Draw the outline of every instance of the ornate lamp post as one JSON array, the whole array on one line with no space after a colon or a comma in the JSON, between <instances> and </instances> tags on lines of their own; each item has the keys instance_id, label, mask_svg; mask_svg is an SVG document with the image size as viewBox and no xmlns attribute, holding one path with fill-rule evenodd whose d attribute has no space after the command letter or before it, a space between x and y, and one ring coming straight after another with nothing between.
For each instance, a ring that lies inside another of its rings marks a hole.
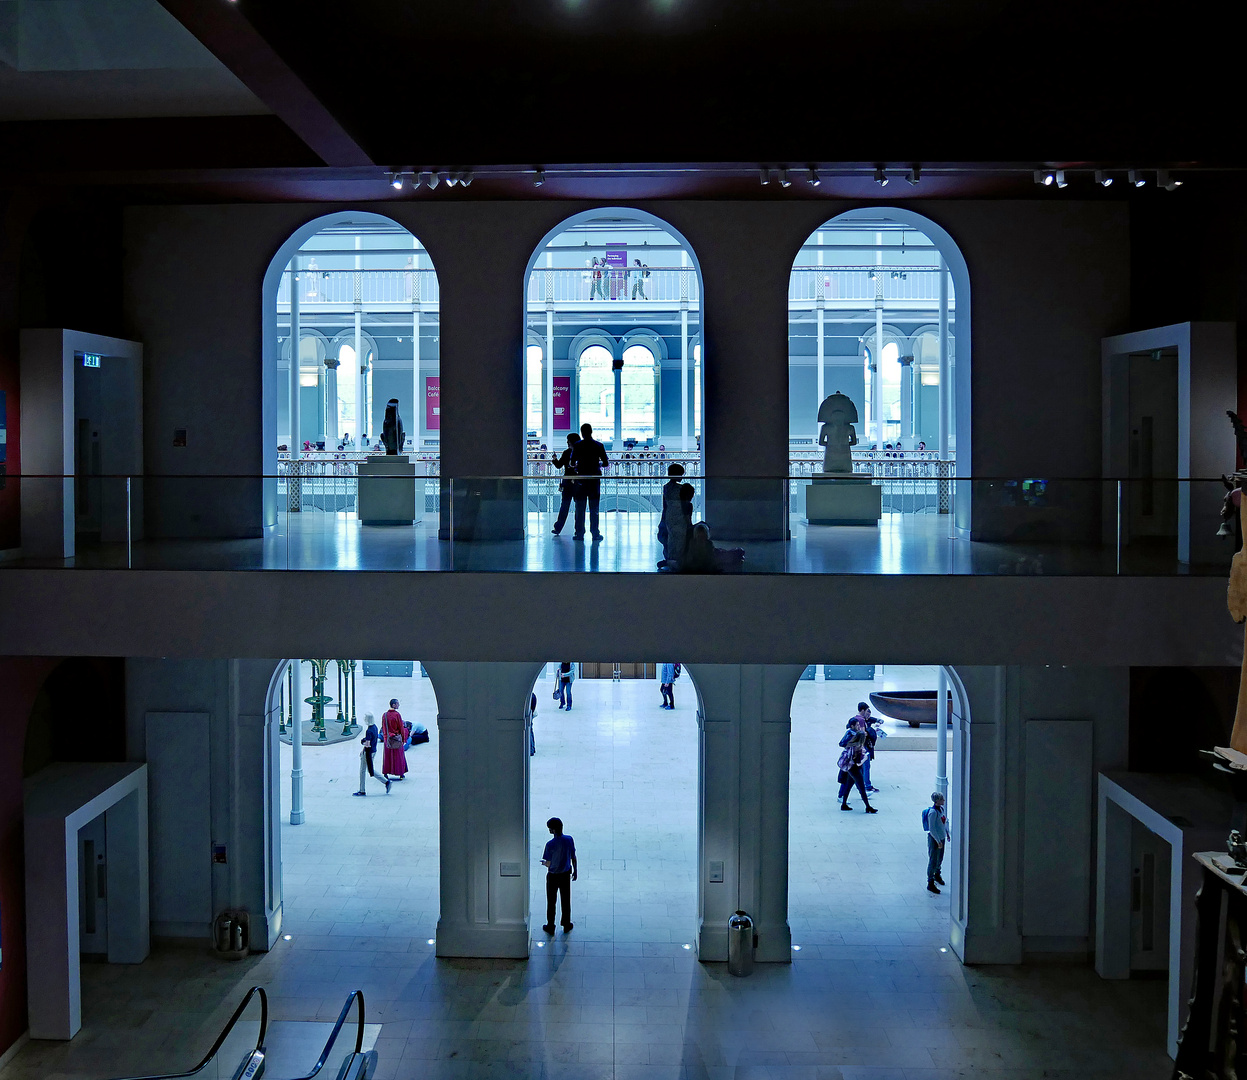
<instances>
[{"instance_id":1,"label":"ornate lamp post","mask_svg":"<svg viewBox=\"0 0 1247 1080\"><path fill-rule=\"evenodd\" d=\"M361 729L356 718L356 688L355 683L356 661L353 659L348 661L350 677L350 725L352 733L357 732Z\"/></svg>"},{"instance_id":2,"label":"ornate lamp post","mask_svg":"<svg viewBox=\"0 0 1247 1080\"><path fill-rule=\"evenodd\" d=\"M312 706L312 729L318 732L318 741L323 742L328 741L325 727L324 708L325 704L333 700L324 693L324 689L329 660L313 659L307 661L313 667L313 695L303 700ZM299 731L297 735L302 736Z\"/></svg>"},{"instance_id":3,"label":"ornate lamp post","mask_svg":"<svg viewBox=\"0 0 1247 1080\"><path fill-rule=\"evenodd\" d=\"M339 693L338 712L338 722L343 724L342 735L348 737L360 729L355 722L354 680L355 661L339 659L335 661L338 668ZM345 715L343 709L345 699L343 695L344 689L349 695L349 708ZM349 680L345 677L349 674Z\"/></svg>"}]
</instances>

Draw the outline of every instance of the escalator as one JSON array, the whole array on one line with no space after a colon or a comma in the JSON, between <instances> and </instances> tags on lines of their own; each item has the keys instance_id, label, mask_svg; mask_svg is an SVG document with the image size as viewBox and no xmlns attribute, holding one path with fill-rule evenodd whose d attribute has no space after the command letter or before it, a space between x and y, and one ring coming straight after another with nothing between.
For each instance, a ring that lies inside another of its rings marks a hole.
<instances>
[{"instance_id":1,"label":"escalator","mask_svg":"<svg viewBox=\"0 0 1247 1080\"><path fill-rule=\"evenodd\" d=\"M375 1075L378 1058L376 1050L364 1050L365 1026L365 1005L362 991L356 990L349 994L314 1066L306 1073L296 1074L269 1057L265 1042L269 1024L267 996L263 988L256 986L249 990L224 1026L206 1055L192 1068L183 1072L126 1077L120 1080L182 1080L193 1077L202 1080L260 1080L261 1076L273 1080L315 1080L328 1061L354 1004L357 1012L354 1049L345 1054L334 1080L366 1080ZM230 1040L253 997L258 998L260 1016L257 1033L254 1038L247 1036L240 1059L238 1055L237 1039Z\"/></svg>"}]
</instances>

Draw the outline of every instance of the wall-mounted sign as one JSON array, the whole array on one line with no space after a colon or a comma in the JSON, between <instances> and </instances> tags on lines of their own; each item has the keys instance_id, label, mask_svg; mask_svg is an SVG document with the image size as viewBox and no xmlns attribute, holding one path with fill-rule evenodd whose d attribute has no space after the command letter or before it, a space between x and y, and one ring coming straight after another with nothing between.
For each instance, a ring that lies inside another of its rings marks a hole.
<instances>
[{"instance_id":1,"label":"wall-mounted sign","mask_svg":"<svg viewBox=\"0 0 1247 1080\"><path fill-rule=\"evenodd\" d=\"M440 376L425 376L426 431L440 430Z\"/></svg>"},{"instance_id":2,"label":"wall-mounted sign","mask_svg":"<svg viewBox=\"0 0 1247 1080\"><path fill-rule=\"evenodd\" d=\"M610 270L609 275L609 294L611 299L627 299L627 280L628 252L626 243L607 243L605 261Z\"/></svg>"},{"instance_id":3,"label":"wall-mounted sign","mask_svg":"<svg viewBox=\"0 0 1247 1080\"><path fill-rule=\"evenodd\" d=\"M82 358L83 366L87 368L101 368L101 358L100 354L83 353Z\"/></svg>"},{"instance_id":4,"label":"wall-mounted sign","mask_svg":"<svg viewBox=\"0 0 1247 1080\"><path fill-rule=\"evenodd\" d=\"M558 432L571 430L571 412L570 408L571 390L571 376L553 376L553 431Z\"/></svg>"}]
</instances>

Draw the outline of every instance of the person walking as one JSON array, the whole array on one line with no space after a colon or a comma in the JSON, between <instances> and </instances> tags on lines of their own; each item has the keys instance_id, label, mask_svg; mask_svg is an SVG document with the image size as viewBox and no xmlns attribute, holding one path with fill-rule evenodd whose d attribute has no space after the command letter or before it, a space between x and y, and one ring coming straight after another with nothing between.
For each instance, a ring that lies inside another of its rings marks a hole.
<instances>
[{"instance_id":1,"label":"person walking","mask_svg":"<svg viewBox=\"0 0 1247 1080\"><path fill-rule=\"evenodd\" d=\"M560 455L552 455L552 461L555 468L564 470L564 477L561 481L559 487L561 502L556 521L552 531L553 535L558 536L563 529L577 489L577 481L570 478L573 474L572 463L572 452L582 438L575 432L567 434L567 447Z\"/></svg>"},{"instance_id":2,"label":"person walking","mask_svg":"<svg viewBox=\"0 0 1247 1080\"><path fill-rule=\"evenodd\" d=\"M600 294L602 300L607 300L606 285L602 267L605 266L605 260L600 260L595 257L592 260L592 285L590 301Z\"/></svg>"},{"instance_id":3,"label":"person walking","mask_svg":"<svg viewBox=\"0 0 1247 1080\"><path fill-rule=\"evenodd\" d=\"M948 836L948 823L945 811L945 798L940 792L933 792L931 796L932 804L929 808L923 811L923 825L928 835L927 891L937 895L941 891L937 886L946 884L941 874L942 863Z\"/></svg>"},{"instance_id":4,"label":"person walking","mask_svg":"<svg viewBox=\"0 0 1247 1080\"><path fill-rule=\"evenodd\" d=\"M530 711L529 724L530 746L530 756L535 756L535 738L533 722L537 713L537 697L534 691L530 696Z\"/></svg>"},{"instance_id":5,"label":"person walking","mask_svg":"<svg viewBox=\"0 0 1247 1080\"><path fill-rule=\"evenodd\" d=\"M633 275L634 281L631 293L631 299L635 300L639 294L641 299L648 299L644 287L644 282L650 275L650 271L647 265L643 264L639 258L634 260L635 269L633 271Z\"/></svg>"},{"instance_id":6,"label":"person walking","mask_svg":"<svg viewBox=\"0 0 1247 1080\"><path fill-rule=\"evenodd\" d=\"M665 663L661 665L660 678L660 691L662 695L663 702L660 707L669 710L674 709L673 685L676 676L674 663Z\"/></svg>"},{"instance_id":7,"label":"person walking","mask_svg":"<svg viewBox=\"0 0 1247 1080\"><path fill-rule=\"evenodd\" d=\"M367 793L365 789L366 777L371 777L384 784L386 794L390 792L392 784L389 779L377 775L374 769L374 757L379 739L379 732L372 713L367 713L363 716L366 727L365 736L359 741L363 744L360 755L359 789L352 795L366 797Z\"/></svg>"},{"instance_id":8,"label":"person walking","mask_svg":"<svg viewBox=\"0 0 1247 1080\"><path fill-rule=\"evenodd\" d=\"M570 711L572 707L572 685L575 677L574 666L573 662L561 662L557 675L558 685L555 695L560 701L559 709Z\"/></svg>"},{"instance_id":9,"label":"person walking","mask_svg":"<svg viewBox=\"0 0 1247 1080\"><path fill-rule=\"evenodd\" d=\"M384 740L384 746L382 774L388 779L392 777L398 780L403 780L408 770L405 753L403 748L406 740L406 731L401 715L398 711L399 700L394 698L389 701L389 708L382 717L381 734Z\"/></svg>"},{"instance_id":10,"label":"person walking","mask_svg":"<svg viewBox=\"0 0 1247 1080\"><path fill-rule=\"evenodd\" d=\"M864 722L855 718L852 722L852 727L841 740L842 752L838 760L840 785L839 790L842 811L848 811L852 809L847 800L849 794L855 785L859 791L865 804L865 812L869 814L878 813L877 809L871 806L865 786L862 771L862 764L865 758L867 739Z\"/></svg>"},{"instance_id":11,"label":"person walking","mask_svg":"<svg viewBox=\"0 0 1247 1080\"><path fill-rule=\"evenodd\" d=\"M564 833L562 820L553 816L546 822L552 838L545 846L541 862L547 868L546 891L547 902L546 921L542 928L548 935L555 932L555 918L556 896L561 897L562 927L565 933L572 931L570 883L577 880L577 861L573 837Z\"/></svg>"},{"instance_id":12,"label":"person walking","mask_svg":"<svg viewBox=\"0 0 1247 1080\"><path fill-rule=\"evenodd\" d=\"M571 450L571 465L577 480L578 490L574 493L575 505L575 523L574 540L583 541L584 535L586 502L589 508L591 537L595 541L600 541L599 514L602 470L610 465L603 444L593 438L593 430L591 424L586 423L581 426L581 440Z\"/></svg>"},{"instance_id":13,"label":"person walking","mask_svg":"<svg viewBox=\"0 0 1247 1080\"><path fill-rule=\"evenodd\" d=\"M871 767L876 751L876 744L879 737L885 734L876 727L878 720L873 716L868 702L859 702L857 707L858 711L846 724L846 729L851 729L855 721L862 721L867 738L866 752L862 768L865 787L868 792L876 793L880 790L872 785L871 776Z\"/></svg>"}]
</instances>

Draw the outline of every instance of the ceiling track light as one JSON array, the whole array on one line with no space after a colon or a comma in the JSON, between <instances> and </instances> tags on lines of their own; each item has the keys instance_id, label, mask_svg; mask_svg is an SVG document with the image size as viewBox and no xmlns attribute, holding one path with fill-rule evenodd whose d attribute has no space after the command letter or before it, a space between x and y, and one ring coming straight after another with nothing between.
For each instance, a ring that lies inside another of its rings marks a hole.
<instances>
[{"instance_id":1,"label":"ceiling track light","mask_svg":"<svg viewBox=\"0 0 1247 1080\"><path fill-rule=\"evenodd\" d=\"M908 171L905 177L906 182L911 186L916 186L920 183L921 177L921 166L915 163Z\"/></svg>"},{"instance_id":2,"label":"ceiling track light","mask_svg":"<svg viewBox=\"0 0 1247 1080\"><path fill-rule=\"evenodd\" d=\"M1137 188L1140 188L1146 185L1146 179L1140 170L1132 169L1128 171L1128 180L1131 185Z\"/></svg>"},{"instance_id":3,"label":"ceiling track light","mask_svg":"<svg viewBox=\"0 0 1247 1080\"><path fill-rule=\"evenodd\" d=\"M877 184L882 187L886 186L889 182L884 167L881 165L877 165L874 174L874 179Z\"/></svg>"},{"instance_id":4,"label":"ceiling track light","mask_svg":"<svg viewBox=\"0 0 1247 1080\"><path fill-rule=\"evenodd\" d=\"M545 181L545 171L543 167L537 166L534 171L534 186L539 187L543 185Z\"/></svg>"},{"instance_id":5,"label":"ceiling track light","mask_svg":"<svg viewBox=\"0 0 1247 1080\"><path fill-rule=\"evenodd\" d=\"M787 168L781 168L779 171L779 183L781 187L786 189L791 186L791 179L790 179Z\"/></svg>"},{"instance_id":6,"label":"ceiling track light","mask_svg":"<svg viewBox=\"0 0 1247 1080\"><path fill-rule=\"evenodd\" d=\"M1162 188L1167 191L1173 191L1182 185L1182 181L1171 177L1169 171L1165 169L1157 170L1157 186Z\"/></svg>"},{"instance_id":7,"label":"ceiling track light","mask_svg":"<svg viewBox=\"0 0 1247 1080\"><path fill-rule=\"evenodd\" d=\"M1065 173L1063 169L1058 169L1055 174L1055 183L1058 188L1063 189L1069 185L1065 177Z\"/></svg>"},{"instance_id":8,"label":"ceiling track light","mask_svg":"<svg viewBox=\"0 0 1247 1080\"><path fill-rule=\"evenodd\" d=\"M808 168L810 185L817 188L821 183L821 179L815 166L811 165Z\"/></svg>"},{"instance_id":9,"label":"ceiling track light","mask_svg":"<svg viewBox=\"0 0 1247 1080\"><path fill-rule=\"evenodd\" d=\"M470 186L474 178L473 173L471 169L467 169L460 173L460 182L461 186L466 187Z\"/></svg>"},{"instance_id":10,"label":"ceiling track light","mask_svg":"<svg viewBox=\"0 0 1247 1080\"><path fill-rule=\"evenodd\" d=\"M1055 175L1052 171L1039 169L1034 171L1033 175L1035 183L1045 186L1051 186L1055 180Z\"/></svg>"},{"instance_id":11,"label":"ceiling track light","mask_svg":"<svg viewBox=\"0 0 1247 1080\"><path fill-rule=\"evenodd\" d=\"M760 185L765 186L770 183L770 170L764 166L760 166L759 171Z\"/></svg>"},{"instance_id":12,"label":"ceiling track light","mask_svg":"<svg viewBox=\"0 0 1247 1080\"><path fill-rule=\"evenodd\" d=\"M403 174L397 171L389 173L389 184L396 190L402 190L405 180Z\"/></svg>"},{"instance_id":13,"label":"ceiling track light","mask_svg":"<svg viewBox=\"0 0 1247 1080\"><path fill-rule=\"evenodd\" d=\"M435 189L438 185L440 179L439 174L435 171L430 171L426 173L426 185L431 190Z\"/></svg>"},{"instance_id":14,"label":"ceiling track light","mask_svg":"<svg viewBox=\"0 0 1247 1080\"><path fill-rule=\"evenodd\" d=\"M1095 182L1103 187L1107 187L1111 186L1113 182L1113 178L1107 175L1104 170L1095 170Z\"/></svg>"}]
</instances>

